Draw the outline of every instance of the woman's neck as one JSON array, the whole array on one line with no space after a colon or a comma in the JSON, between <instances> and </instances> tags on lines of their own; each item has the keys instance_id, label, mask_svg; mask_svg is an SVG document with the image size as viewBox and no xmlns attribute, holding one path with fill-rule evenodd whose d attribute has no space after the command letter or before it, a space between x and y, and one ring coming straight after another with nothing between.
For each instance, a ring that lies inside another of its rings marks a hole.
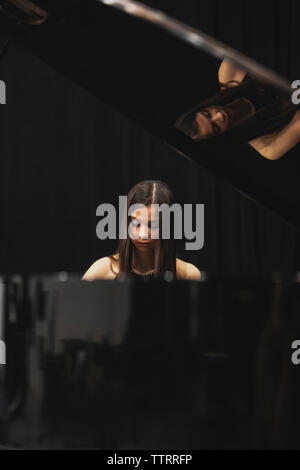
<instances>
[{"instance_id":1,"label":"woman's neck","mask_svg":"<svg viewBox=\"0 0 300 470\"><path fill-rule=\"evenodd\" d=\"M146 251L142 252L133 247L132 269L134 271L140 274L146 274L154 270L154 251L150 249Z\"/></svg>"}]
</instances>

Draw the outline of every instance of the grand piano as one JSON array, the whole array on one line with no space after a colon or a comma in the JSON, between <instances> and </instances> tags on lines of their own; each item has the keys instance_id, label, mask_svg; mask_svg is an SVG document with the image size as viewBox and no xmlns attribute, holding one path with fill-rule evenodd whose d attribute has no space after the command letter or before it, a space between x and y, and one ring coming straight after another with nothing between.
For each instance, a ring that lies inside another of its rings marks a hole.
<instances>
[{"instance_id":1,"label":"grand piano","mask_svg":"<svg viewBox=\"0 0 300 470\"><path fill-rule=\"evenodd\" d=\"M297 427L300 410L297 398L300 386L297 364L292 361L293 345L300 338L299 307L299 278L294 275L257 280L212 281L170 283L162 281L148 283L99 281L91 283L31 277L3 279L1 303L7 349L7 364L1 366L1 396L0 443L3 448L200 449L300 449ZM24 47L56 69L88 90L98 98L138 122L185 158L191 159L231 184L239 191L273 211L298 229L300 201L297 178L299 166L296 156L272 162L260 157L254 149L246 144L193 141L173 126L180 113L214 94L217 84L217 69L222 59L226 58L290 99L292 86L287 79L212 38L174 19L135 2L87 0L8 0L1 2L2 54L8 53L11 44Z\"/></svg>"}]
</instances>

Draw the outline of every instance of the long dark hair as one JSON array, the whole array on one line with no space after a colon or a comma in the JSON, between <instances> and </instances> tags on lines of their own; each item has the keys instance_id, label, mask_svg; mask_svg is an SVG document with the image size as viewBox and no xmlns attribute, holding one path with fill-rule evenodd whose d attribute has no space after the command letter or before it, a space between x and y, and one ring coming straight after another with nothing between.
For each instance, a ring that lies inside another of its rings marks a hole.
<instances>
[{"instance_id":1,"label":"long dark hair","mask_svg":"<svg viewBox=\"0 0 300 470\"><path fill-rule=\"evenodd\" d=\"M136 204L142 204L147 207L153 204L161 204L165 203L170 206L173 202L173 194L169 187L163 182L156 180L145 180L135 185L129 192L127 198L127 229L130 222L130 216L128 216L128 210L131 205ZM174 231L171 226L170 235L170 239L163 239L161 235L162 231L162 215L160 211L159 218L159 239L156 240L154 251L154 277L162 277L167 271L172 273L173 278L177 279L176 268L176 248L174 236L171 235ZM128 236L128 230L126 239L120 239L116 253L110 256L112 260L116 261L118 254L119 269L119 273L126 275L131 272L132 268L133 245L131 240Z\"/></svg>"},{"instance_id":2,"label":"long dark hair","mask_svg":"<svg viewBox=\"0 0 300 470\"><path fill-rule=\"evenodd\" d=\"M278 132L286 126L292 119L299 106L292 104L291 100L283 93L254 79L247 74L247 78L240 83L234 86L228 86L224 83L224 88L215 95L182 114L175 123L175 127L183 132L194 140L200 140L204 138L198 134L196 119L196 113L206 108L212 106L223 106L241 98L245 98L258 100L262 98L264 105L255 110L253 114L242 119L235 123L228 130L217 136L208 137L209 139L228 140L238 143L246 143L253 139Z\"/></svg>"}]
</instances>

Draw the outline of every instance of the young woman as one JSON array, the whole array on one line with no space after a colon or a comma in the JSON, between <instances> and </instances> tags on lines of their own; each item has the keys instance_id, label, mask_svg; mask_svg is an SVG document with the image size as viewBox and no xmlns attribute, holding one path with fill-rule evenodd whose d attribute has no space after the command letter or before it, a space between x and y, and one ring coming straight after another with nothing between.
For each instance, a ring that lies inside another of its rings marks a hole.
<instances>
[{"instance_id":1,"label":"young woman","mask_svg":"<svg viewBox=\"0 0 300 470\"><path fill-rule=\"evenodd\" d=\"M253 79L249 74L234 67L230 62L223 60L218 71L218 77L220 85L220 92L215 96L209 99L180 116L175 125L180 130L195 140L220 136L224 134L225 138L238 143L247 143L257 150L264 157L273 161L280 158L296 145L300 140L300 115L299 106L295 105L282 93Z\"/></svg>"},{"instance_id":2,"label":"young woman","mask_svg":"<svg viewBox=\"0 0 300 470\"><path fill-rule=\"evenodd\" d=\"M171 190L164 182L152 180L147 180L139 183L132 188L127 196L127 210L135 204L140 204L144 206L131 212L127 220L127 229L129 225L129 236L125 239L120 239L117 251L112 255L100 259L93 263L84 275L82 280L107 279L114 279L128 275L145 279L159 278L166 276L170 279L178 279L201 280L201 272L192 264L176 258L175 238L165 239L161 236L161 218L151 204L164 204L172 205L173 196Z\"/></svg>"}]
</instances>

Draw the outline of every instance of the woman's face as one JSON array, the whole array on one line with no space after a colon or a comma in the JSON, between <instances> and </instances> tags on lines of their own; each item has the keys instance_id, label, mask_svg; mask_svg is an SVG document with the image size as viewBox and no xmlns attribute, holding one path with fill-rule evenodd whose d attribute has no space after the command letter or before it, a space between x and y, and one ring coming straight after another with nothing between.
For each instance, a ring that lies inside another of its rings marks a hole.
<instances>
[{"instance_id":1,"label":"woman's face","mask_svg":"<svg viewBox=\"0 0 300 470\"><path fill-rule=\"evenodd\" d=\"M195 119L197 124L198 134L202 137L207 137L219 135L229 129L230 125L230 118L228 110L224 107L218 106L208 107L196 113Z\"/></svg>"},{"instance_id":2,"label":"woman's face","mask_svg":"<svg viewBox=\"0 0 300 470\"><path fill-rule=\"evenodd\" d=\"M224 133L226 131L234 124L245 117L253 114L254 108L252 104L249 100L242 98L234 101L223 106L212 106L204 108L196 113L195 117L197 134L203 138L214 136Z\"/></svg>"},{"instance_id":3,"label":"woman's face","mask_svg":"<svg viewBox=\"0 0 300 470\"><path fill-rule=\"evenodd\" d=\"M159 215L158 211L154 208L150 206L146 207L144 206L132 212L130 216L130 221L128 229L129 236L133 244L137 249L142 250L146 250L153 249L157 240L159 237Z\"/></svg>"}]
</instances>

